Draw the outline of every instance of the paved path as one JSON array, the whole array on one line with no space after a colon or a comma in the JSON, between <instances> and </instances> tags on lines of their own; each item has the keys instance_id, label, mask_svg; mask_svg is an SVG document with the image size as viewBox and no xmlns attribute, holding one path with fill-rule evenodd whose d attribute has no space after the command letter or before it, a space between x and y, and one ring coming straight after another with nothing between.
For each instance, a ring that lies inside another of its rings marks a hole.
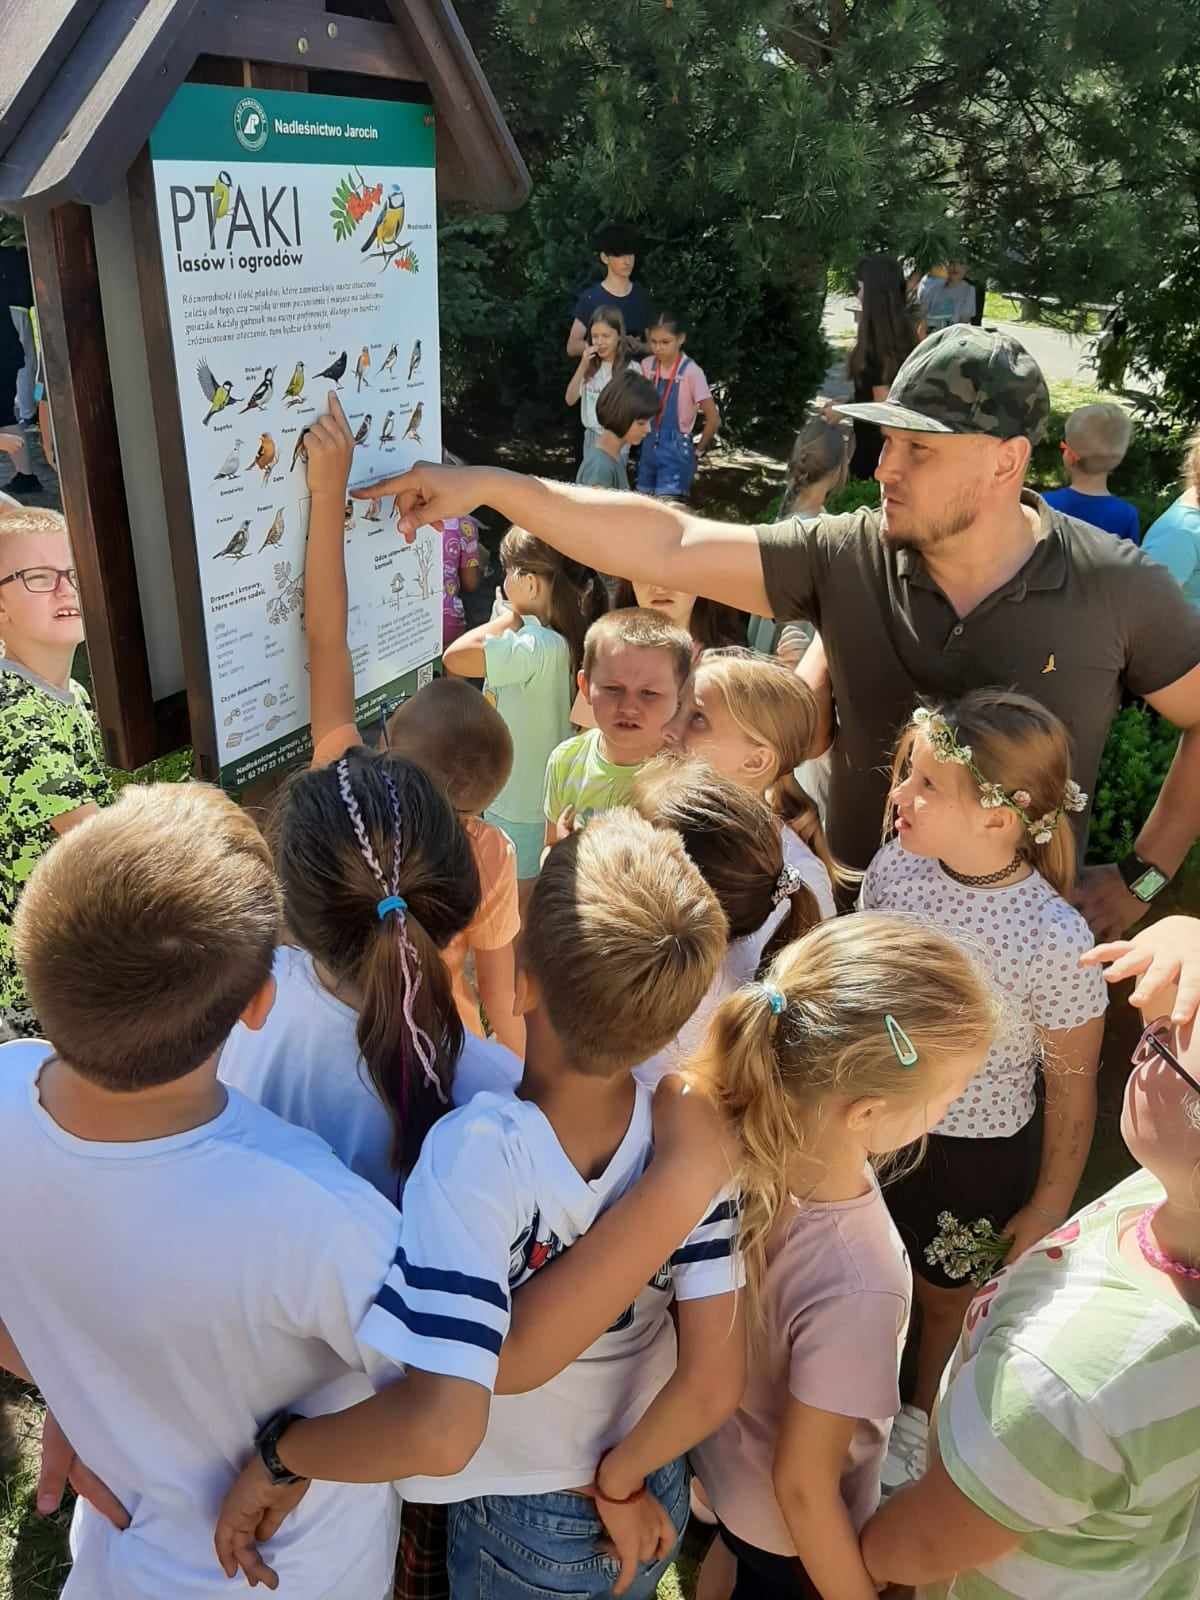
<instances>
[{"instance_id":1,"label":"paved path","mask_svg":"<svg viewBox=\"0 0 1200 1600\"><path fill-rule=\"evenodd\" d=\"M1039 363L1046 378L1051 381L1070 381L1094 386L1095 376L1088 358L1093 340L1092 335L1076 336L1046 326L1017 323L988 323L984 326L999 328L1017 338ZM853 299L830 296L826 301L824 327L827 336L842 343L854 334Z\"/></svg>"}]
</instances>

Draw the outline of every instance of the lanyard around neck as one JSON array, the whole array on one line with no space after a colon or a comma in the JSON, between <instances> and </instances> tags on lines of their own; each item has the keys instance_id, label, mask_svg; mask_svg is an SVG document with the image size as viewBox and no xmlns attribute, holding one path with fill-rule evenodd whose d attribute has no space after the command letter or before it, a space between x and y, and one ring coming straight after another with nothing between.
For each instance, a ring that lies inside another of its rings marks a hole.
<instances>
[{"instance_id":1,"label":"lanyard around neck","mask_svg":"<svg viewBox=\"0 0 1200 1600\"><path fill-rule=\"evenodd\" d=\"M655 431L661 431L662 420L683 358L683 353L681 350L677 355L661 400L655 424ZM656 364L660 382L662 377L661 366Z\"/></svg>"}]
</instances>

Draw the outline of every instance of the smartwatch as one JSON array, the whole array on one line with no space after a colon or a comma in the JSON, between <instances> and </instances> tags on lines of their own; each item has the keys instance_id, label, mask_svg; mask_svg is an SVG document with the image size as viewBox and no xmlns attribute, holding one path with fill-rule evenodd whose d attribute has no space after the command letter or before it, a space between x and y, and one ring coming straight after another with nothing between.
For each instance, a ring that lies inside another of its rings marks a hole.
<instances>
[{"instance_id":1,"label":"smartwatch","mask_svg":"<svg viewBox=\"0 0 1200 1600\"><path fill-rule=\"evenodd\" d=\"M1118 865L1118 870L1126 886L1132 894L1144 903L1148 904L1170 883L1170 876L1154 865L1141 859L1135 852L1131 852Z\"/></svg>"},{"instance_id":2,"label":"smartwatch","mask_svg":"<svg viewBox=\"0 0 1200 1600\"><path fill-rule=\"evenodd\" d=\"M291 1472L282 1462L278 1454L277 1446L282 1435L294 1421L300 1420L296 1414L281 1410L266 1421L256 1436L255 1447L274 1484L291 1484L304 1481L302 1476Z\"/></svg>"}]
</instances>

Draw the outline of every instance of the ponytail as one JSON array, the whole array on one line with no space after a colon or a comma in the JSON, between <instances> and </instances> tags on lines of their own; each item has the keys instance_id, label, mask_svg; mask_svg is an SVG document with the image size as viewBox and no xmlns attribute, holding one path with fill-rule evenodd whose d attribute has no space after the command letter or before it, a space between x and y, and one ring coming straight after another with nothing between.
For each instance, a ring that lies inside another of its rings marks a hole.
<instances>
[{"instance_id":1,"label":"ponytail","mask_svg":"<svg viewBox=\"0 0 1200 1600\"><path fill-rule=\"evenodd\" d=\"M601 579L593 569L566 557L515 524L508 531L501 542L500 555L506 570L520 571L546 581L549 591L547 625L564 637L568 644L572 684L582 665L584 641L589 625L608 610L607 592Z\"/></svg>"},{"instance_id":2,"label":"ponytail","mask_svg":"<svg viewBox=\"0 0 1200 1600\"><path fill-rule=\"evenodd\" d=\"M937 1069L987 1049L998 1013L991 983L965 952L941 933L903 917L866 913L821 923L780 952L761 981L738 990L716 1009L703 1046L688 1072L724 1113L736 1137L736 1181L742 1197L741 1242L753 1314L760 1319L769 1239L796 1195L802 1197L819 1182L828 1142L837 1138L836 1107L863 1098L924 1103L937 1091ZM916 1063L902 1061L885 1022L889 1016L916 1050Z\"/></svg>"},{"instance_id":3,"label":"ponytail","mask_svg":"<svg viewBox=\"0 0 1200 1600\"><path fill-rule=\"evenodd\" d=\"M301 773L290 785L276 823L276 861L284 893L285 921L299 942L330 975L356 990L360 998L357 1037L367 1076L389 1115L392 1132L392 1164L402 1174L411 1169L426 1131L451 1103L454 1070L463 1045L463 1029L441 952L476 916L480 899L479 875L470 844L443 790L418 765L395 754L353 750L333 766Z\"/></svg>"}]
</instances>

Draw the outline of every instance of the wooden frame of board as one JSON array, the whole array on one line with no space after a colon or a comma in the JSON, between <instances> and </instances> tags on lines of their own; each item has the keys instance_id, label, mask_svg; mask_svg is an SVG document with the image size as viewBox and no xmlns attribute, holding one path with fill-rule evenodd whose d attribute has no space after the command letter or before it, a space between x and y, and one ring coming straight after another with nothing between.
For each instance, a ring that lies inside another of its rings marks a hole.
<instances>
[{"instance_id":1,"label":"wooden frame of board","mask_svg":"<svg viewBox=\"0 0 1200 1600\"><path fill-rule=\"evenodd\" d=\"M529 177L449 0L204 0L163 0L135 9L122 0L8 0L6 36L17 46L0 65L0 207L24 214L64 505L79 575L95 703L108 760L129 770L192 740L199 776L215 774L215 732L178 397L174 381L146 141L161 112L183 80L270 89L325 91L428 102L438 129L438 184L442 196L493 210L514 209L528 196ZM103 318L91 204L101 204L126 183L130 194L142 325L146 343L186 692L155 698L121 452L121 435Z\"/></svg>"}]
</instances>

